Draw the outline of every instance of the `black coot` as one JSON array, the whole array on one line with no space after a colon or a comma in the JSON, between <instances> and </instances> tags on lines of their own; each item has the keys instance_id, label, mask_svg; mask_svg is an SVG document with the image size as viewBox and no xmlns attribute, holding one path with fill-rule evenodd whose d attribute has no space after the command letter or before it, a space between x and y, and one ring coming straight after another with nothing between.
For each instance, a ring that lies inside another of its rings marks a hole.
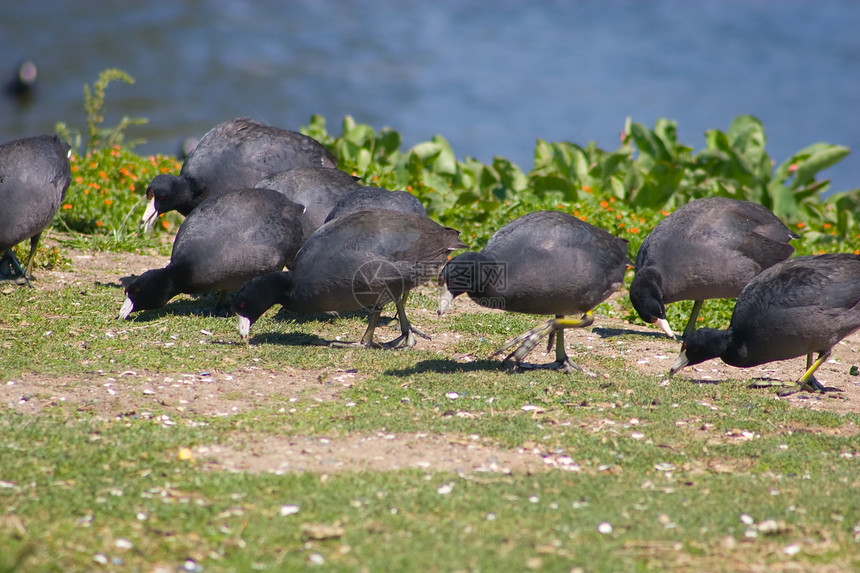
<instances>
[{"instance_id":1,"label":"black coot","mask_svg":"<svg viewBox=\"0 0 860 573\"><path fill-rule=\"evenodd\" d=\"M34 258L42 231L50 224L59 208L71 181L71 173L69 159L69 146L54 135L43 135L13 141L0 146L0 252L2 256L0 263L0 279L28 281L31 277ZM22 269L10 248L30 238L30 250L26 269Z\"/></svg>"},{"instance_id":2,"label":"black coot","mask_svg":"<svg viewBox=\"0 0 860 573\"><path fill-rule=\"evenodd\" d=\"M150 228L158 214L175 210L186 216L206 198L231 190L252 187L260 180L274 173L302 165L322 167L335 167L337 162L333 155L314 139L299 133L256 122L248 118L239 118L218 125L208 132L188 155L178 176L170 174L158 174L148 185L146 196L149 201L142 222L145 229Z\"/></svg>"},{"instance_id":3,"label":"black coot","mask_svg":"<svg viewBox=\"0 0 860 573\"><path fill-rule=\"evenodd\" d=\"M751 280L738 297L728 330L702 328L691 333L684 342L679 357L671 369L670 376L687 366L718 357L731 366L750 367L769 362L807 355L807 370L793 387L779 392L784 395L803 389L824 391L823 386L814 378L814 372L827 358L836 343L860 328L860 257L852 254L827 254L823 255L796 257L770 267ZM818 359L813 362L813 353L819 353Z\"/></svg>"},{"instance_id":4,"label":"black coot","mask_svg":"<svg viewBox=\"0 0 860 573\"><path fill-rule=\"evenodd\" d=\"M249 281L233 298L233 310L237 314L240 334L247 338L252 324L274 304L280 304L292 312L302 313L343 312L364 309L371 309L368 327L359 344L389 348L410 347L415 344L414 331L407 319L402 298L409 290L434 277L452 250L465 247L458 237L458 231L441 226L425 216L384 210L372 210L352 213L326 223L311 236L298 253L289 271L264 275ZM402 334L392 342L378 345L372 339L382 306L391 301L396 303Z\"/></svg>"},{"instance_id":5,"label":"black coot","mask_svg":"<svg viewBox=\"0 0 860 573\"><path fill-rule=\"evenodd\" d=\"M305 240L324 223L329 213L339 200L349 193L361 187L354 176L335 168L300 166L273 174L256 183L254 187L273 189L283 194L293 202L303 205L305 210L300 218Z\"/></svg>"},{"instance_id":6,"label":"black coot","mask_svg":"<svg viewBox=\"0 0 860 573\"><path fill-rule=\"evenodd\" d=\"M38 77L38 69L34 61L30 60L24 60L17 65L12 75L5 84L5 92L9 95L17 99L19 103L24 104L29 102L33 95L36 89Z\"/></svg>"},{"instance_id":7,"label":"black coot","mask_svg":"<svg viewBox=\"0 0 860 573\"><path fill-rule=\"evenodd\" d=\"M695 300L694 306L682 336L686 338L693 329L704 299L737 297L746 284L761 271L788 257L795 251L788 241L800 237L791 231L768 209L759 204L722 197L712 197L695 200L683 206L661 221L643 242L636 257L635 274L629 292L630 300L641 318L646 322L658 325L669 336L674 338L674 334L666 319L665 304L683 300Z\"/></svg>"},{"instance_id":8,"label":"black coot","mask_svg":"<svg viewBox=\"0 0 860 573\"><path fill-rule=\"evenodd\" d=\"M349 193L339 200L337 204L332 208L326 219L328 221L357 211L383 209L406 213L410 213L427 216L427 211L419 200L409 192L403 191L391 191L387 189L374 187L362 187Z\"/></svg>"},{"instance_id":9,"label":"black coot","mask_svg":"<svg viewBox=\"0 0 860 573\"><path fill-rule=\"evenodd\" d=\"M234 291L254 276L282 269L294 256L301 245L301 227L298 221L302 208L274 190L249 188L237 190L215 196L202 202L183 222L176 235L169 264L165 268L149 270L132 281L126 289L126 298L118 315L125 319L131 312L162 307L179 292L193 294L214 291Z\"/></svg>"},{"instance_id":10,"label":"black coot","mask_svg":"<svg viewBox=\"0 0 860 573\"><path fill-rule=\"evenodd\" d=\"M565 352L563 334L565 328L589 326L593 320L592 309L609 296L623 283L624 275L630 262L627 255L627 241L565 213L554 211L540 211L527 214L507 224L494 234L480 253L465 253L451 259L440 274L439 314L444 313L457 295L465 293L482 306L520 313L552 315L557 317L519 336L506 344L496 354L515 348L505 359L517 365L529 354L543 335L549 335L548 353L556 340L556 361L540 367L559 368L567 371L578 367L571 363ZM565 315L584 315L579 319L564 319Z\"/></svg>"}]
</instances>

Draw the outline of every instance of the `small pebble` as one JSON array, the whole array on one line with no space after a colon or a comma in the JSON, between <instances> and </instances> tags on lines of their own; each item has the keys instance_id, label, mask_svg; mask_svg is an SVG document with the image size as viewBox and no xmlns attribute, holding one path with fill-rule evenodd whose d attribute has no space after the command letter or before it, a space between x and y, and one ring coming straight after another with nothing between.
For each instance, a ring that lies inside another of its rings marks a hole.
<instances>
[{"instance_id":1,"label":"small pebble","mask_svg":"<svg viewBox=\"0 0 860 573\"><path fill-rule=\"evenodd\" d=\"M613 529L612 525L608 522L603 522L599 524L597 528L599 533L604 534L608 534L612 533Z\"/></svg>"},{"instance_id":2,"label":"small pebble","mask_svg":"<svg viewBox=\"0 0 860 573\"><path fill-rule=\"evenodd\" d=\"M281 516L287 516L299 513L300 509L298 505L283 505L280 509Z\"/></svg>"}]
</instances>

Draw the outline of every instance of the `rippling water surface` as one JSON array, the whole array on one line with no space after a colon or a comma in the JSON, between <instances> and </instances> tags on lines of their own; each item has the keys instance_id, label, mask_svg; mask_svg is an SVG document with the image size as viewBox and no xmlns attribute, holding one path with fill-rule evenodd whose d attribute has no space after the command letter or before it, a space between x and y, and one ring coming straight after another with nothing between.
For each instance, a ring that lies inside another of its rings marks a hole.
<instances>
[{"instance_id":1,"label":"rippling water surface","mask_svg":"<svg viewBox=\"0 0 860 573\"><path fill-rule=\"evenodd\" d=\"M500 154L530 169L535 139L596 142L614 150L626 116L650 126L659 116L678 120L680 141L700 149L706 128L726 129L734 116L750 112L764 121L770 155L778 162L808 144L823 141L850 146L854 154L827 172L836 191L860 186L860 1L696 1L520 2L339 0L269 1L198 0L185 2L88 0L42 0L4 4L0 9L0 63L10 74L18 60L32 57L39 66L41 84L29 105L0 101L0 141L51 130L58 120L84 128L83 87L107 67L120 67L138 80L135 86L111 84L108 91L108 125L123 115L148 117L150 123L132 134L148 139L137 151L173 153L186 135L200 135L217 123L243 114L293 130L306 123L312 113L324 114L336 134L346 113L377 128L389 125L402 133L407 146L442 133L460 157L467 155L486 161Z\"/></svg>"}]
</instances>

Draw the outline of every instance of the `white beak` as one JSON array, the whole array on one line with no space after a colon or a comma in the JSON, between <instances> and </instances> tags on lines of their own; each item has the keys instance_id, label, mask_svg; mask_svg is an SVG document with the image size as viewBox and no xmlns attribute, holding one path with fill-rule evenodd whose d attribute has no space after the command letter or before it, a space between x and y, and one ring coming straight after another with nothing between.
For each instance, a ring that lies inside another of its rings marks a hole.
<instances>
[{"instance_id":1,"label":"white beak","mask_svg":"<svg viewBox=\"0 0 860 573\"><path fill-rule=\"evenodd\" d=\"M675 335L666 319L657 319L655 322L661 329L668 336L674 340L676 338Z\"/></svg>"},{"instance_id":2,"label":"white beak","mask_svg":"<svg viewBox=\"0 0 860 573\"><path fill-rule=\"evenodd\" d=\"M134 309L134 304L132 300L128 297L126 297L122 306L119 312L118 319L126 319Z\"/></svg>"},{"instance_id":3,"label":"white beak","mask_svg":"<svg viewBox=\"0 0 860 573\"><path fill-rule=\"evenodd\" d=\"M152 227L158 214L154 204L155 200L154 197L148 201L145 212L141 220L141 225L142 223L144 233L148 232Z\"/></svg>"},{"instance_id":4,"label":"white beak","mask_svg":"<svg viewBox=\"0 0 860 573\"><path fill-rule=\"evenodd\" d=\"M671 368L668 374L669 379L688 364L688 359L686 355L686 351L682 350L679 355L676 361Z\"/></svg>"},{"instance_id":5,"label":"white beak","mask_svg":"<svg viewBox=\"0 0 860 573\"><path fill-rule=\"evenodd\" d=\"M439 297L437 314L441 316L441 315L445 313L451 305L454 297L451 293L447 288L447 286L443 283L441 286Z\"/></svg>"},{"instance_id":6,"label":"white beak","mask_svg":"<svg viewBox=\"0 0 860 573\"><path fill-rule=\"evenodd\" d=\"M250 333L251 323L250 319L241 315L237 315L238 328L240 335L243 339L247 339Z\"/></svg>"}]
</instances>

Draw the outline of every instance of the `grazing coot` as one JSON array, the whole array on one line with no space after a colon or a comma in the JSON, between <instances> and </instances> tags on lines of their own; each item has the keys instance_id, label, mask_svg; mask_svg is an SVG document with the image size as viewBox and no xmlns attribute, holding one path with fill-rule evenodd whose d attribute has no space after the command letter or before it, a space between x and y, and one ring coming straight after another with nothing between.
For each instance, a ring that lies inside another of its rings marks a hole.
<instances>
[{"instance_id":1,"label":"grazing coot","mask_svg":"<svg viewBox=\"0 0 860 573\"><path fill-rule=\"evenodd\" d=\"M860 256L849 254L827 254L797 257L775 264L752 279L739 295L727 330L704 328L695 331L688 336L669 375L673 375L684 367L718 357L727 364L739 367L750 367L770 362L807 355L807 369L795 385L779 393L785 395L804 389L824 391L824 387L814 378L814 372L827 358L836 343L860 328ZM818 359L813 362L813 353L819 353Z\"/></svg>"},{"instance_id":2,"label":"grazing coot","mask_svg":"<svg viewBox=\"0 0 860 573\"><path fill-rule=\"evenodd\" d=\"M301 245L301 227L298 221L302 208L276 191L266 189L246 188L217 195L202 202L183 222L176 235L169 264L165 268L149 270L132 281L126 288L126 297L118 317L125 319L132 312L162 307L178 293L194 294L215 291L234 291L254 276L282 269L294 256Z\"/></svg>"},{"instance_id":3,"label":"grazing coot","mask_svg":"<svg viewBox=\"0 0 860 573\"><path fill-rule=\"evenodd\" d=\"M293 202L303 205L305 209L300 218L305 240L324 223L329 213L342 197L361 187L353 176L336 168L324 167L300 166L273 174L256 183L254 187L274 189L280 192Z\"/></svg>"},{"instance_id":4,"label":"grazing coot","mask_svg":"<svg viewBox=\"0 0 860 573\"><path fill-rule=\"evenodd\" d=\"M328 214L326 222L357 211L383 209L406 213L410 213L427 216L427 211L419 200L409 192L403 191L391 191L387 189L374 187L360 187L341 198Z\"/></svg>"},{"instance_id":5,"label":"grazing coot","mask_svg":"<svg viewBox=\"0 0 860 573\"><path fill-rule=\"evenodd\" d=\"M565 351L563 333L565 328L589 326L593 320L592 309L609 296L621 285L628 265L627 241L563 212L540 211L527 214L507 224L494 234L480 253L464 253L450 260L440 274L439 314L444 313L457 295L466 293L477 303L486 307L521 313L556 315L554 319L515 338L500 349L495 355L514 349L505 360L527 367L538 366L521 364L543 335L549 335L548 353L556 340L556 361L542 367L569 370L579 368L570 361ZM565 319L564 315L583 314L580 319Z\"/></svg>"},{"instance_id":6,"label":"grazing coot","mask_svg":"<svg viewBox=\"0 0 860 573\"><path fill-rule=\"evenodd\" d=\"M458 239L459 231L441 226L425 216L384 210L358 211L330 221L318 229L302 247L288 271L264 275L251 280L233 298L233 310L238 316L239 332L246 339L252 325L269 307L279 303L292 312L304 313L341 312L370 309L371 313L366 331L359 344L366 346L389 348L410 347L415 344L414 330L405 314L403 297L410 289L434 277L451 251L466 246ZM390 343L380 344L374 343L373 336L382 306L391 301L395 301L400 322L401 335Z\"/></svg>"},{"instance_id":7,"label":"grazing coot","mask_svg":"<svg viewBox=\"0 0 860 573\"><path fill-rule=\"evenodd\" d=\"M55 135L43 135L13 141L0 146L0 251L3 255L0 261L0 280L20 280L27 283L32 276L32 266L42 231L50 224L59 208L71 181L71 173L69 159L70 148ZM11 248L26 239L30 239L30 250L26 269L22 269Z\"/></svg>"},{"instance_id":8,"label":"grazing coot","mask_svg":"<svg viewBox=\"0 0 860 573\"><path fill-rule=\"evenodd\" d=\"M643 241L636 258L635 275L629 290L630 301L644 322L656 324L671 338L674 334L666 318L665 304L683 300L694 300L694 308L681 336L686 337L693 331L699 311L705 299L737 297L746 284L761 271L788 257L795 251L788 241L800 237L785 226L775 215L762 205L723 197L713 197L694 200L678 209L663 220Z\"/></svg>"},{"instance_id":9,"label":"grazing coot","mask_svg":"<svg viewBox=\"0 0 860 573\"><path fill-rule=\"evenodd\" d=\"M148 203L142 221L145 229L149 229L158 214L175 210L186 216L206 198L235 189L252 187L261 179L271 174L302 165L325 167L336 167L336 159L327 149L312 138L299 133L256 122L248 118L239 118L218 125L208 132L188 155L178 176L170 174L158 174L150 183L146 192Z\"/></svg>"}]
</instances>

